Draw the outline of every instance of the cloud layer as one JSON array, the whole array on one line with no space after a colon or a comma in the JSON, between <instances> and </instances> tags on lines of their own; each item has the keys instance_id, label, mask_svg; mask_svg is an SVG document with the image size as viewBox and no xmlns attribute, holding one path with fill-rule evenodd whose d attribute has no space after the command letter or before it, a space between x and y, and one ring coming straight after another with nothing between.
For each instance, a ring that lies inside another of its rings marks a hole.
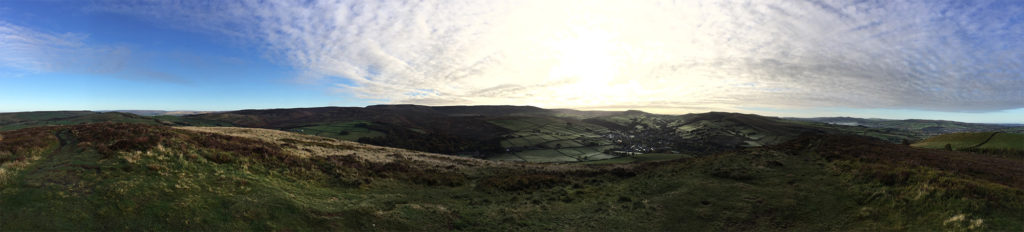
<instances>
[{"instance_id":1,"label":"cloud layer","mask_svg":"<svg viewBox=\"0 0 1024 232\"><path fill-rule=\"evenodd\" d=\"M127 14L183 29L222 35L266 50L267 58L305 70L305 78L344 78L334 88L365 98L397 103L445 104L528 104L548 107L615 108L620 107L726 109L738 107L822 107L903 108L949 111L991 111L1024 107L1024 7L1020 2L940 1L770 1L590 1L510 0L476 1L263 1L173 1L104 3L91 10ZM31 61L3 61L31 67Z\"/></svg>"},{"instance_id":2,"label":"cloud layer","mask_svg":"<svg viewBox=\"0 0 1024 232\"><path fill-rule=\"evenodd\" d=\"M92 47L85 45L82 41L88 36L70 33L60 34L42 32L0 21L0 52L0 65L21 70L37 72L71 71L105 73L121 69L125 60L130 51L122 47Z\"/></svg>"},{"instance_id":3,"label":"cloud layer","mask_svg":"<svg viewBox=\"0 0 1024 232\"><path fill-rule=\"evenodd\" d=\"M17 77L33 73L70 73L107 75L127 79L140 79L155 80L176 83L188 82L177 76L149 68L139 63L140 57L132 52L128 47L90 44L86 42L89 35L72 33L55 33L37 30L13 24L0 20L0 68L11 69L0 73L0 77Z\"/></svg>"}]
</instances>

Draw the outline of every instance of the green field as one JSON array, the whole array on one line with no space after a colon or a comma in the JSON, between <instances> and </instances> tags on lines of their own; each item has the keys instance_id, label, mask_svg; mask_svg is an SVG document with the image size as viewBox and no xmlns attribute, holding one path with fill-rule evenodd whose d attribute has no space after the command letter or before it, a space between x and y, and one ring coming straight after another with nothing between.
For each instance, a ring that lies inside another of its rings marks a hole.
<instances>
[{"instance_id":1,"label":"green field","mask_svg":"<svg viewBox=\"0 0 1024 232\"><path fill-rule=\"evenodd\" d=\"M959 149L973 147L980 145L988 139L995 132L982 132L978 133L954 133L935 136L914 144L911 146L938 149L943 149L946 144L950 144L953 149Z\"/></svg>"},{"instance_id":2,"label":"green field","mask_svg":"<svg viewBox=\"0 0 1024 232\"><path fill-rule=\"evenodd\" d=\"M1010 133L998 133L991 138L988 142L978 148L985 149L1004 149L1011 150L1024 151L1024 134Z\"/></svg>"},{"instance_id":3,"label":"green field","mask_svg":"<svg viewBox=\"0 0 1024 232\"><path fill-rule=\"evenodd\" d=\"M579 164L585 164L589 165L600 164L614 164L635 163L650 162L671 160L685 158L693 158L693 156L684 154L658 153L648 153L646 154L639 154L634 156L630 156L618 157L608 159L591 161L580 162Z\"/></svg>"},{"instance_id":4,"label":"green field","mask_svg":"<svg viewBox=\"0 0 1024 232\"><path fill-rule=\"evenodd\" d=\"M377 131L368 129L368 127L371 123L367 121L349 121L347 122L330 123L287 129L290 131L306 134L333 138L351 141L355 141L363 137L377 137L384 136L384 133Z\"/></svg>"},{"instance_id":5,"label":"green field","mask_svg":"<svg viewBox=\"0 0 1024 232\"><path fill-rule=\"evenodd\" d=\"M890 128L874 128L855 126L851 126L831 124L816 122L793 120L786 120L790 123L814 127L826 130L839 132L849 134L853 134L877 138L894 143L899 143L905 140L908 141L914 141L922 139L920 134L900 129Z\"/></svg>"},{"instance_id":6,"label":"green field","mask_svg":"<svg viewBox=\"0 0 1024 232\"><path fill-rule=\"evenodd\" d=\"M950 145L953 150L962 151L983 153L1008 155L1018 157L1024 156L1024 134L999 132L977 132L975 133L954 133L935 136L911 145L915 147L935 149L945 149L946 144Z\"/></svg>"},{"instance_id":7,"label":"green field","mask_svg":"<svg viewBox=\"0 0 1024 232\"><path fill-rule=\"evenodd\" d=\"M505 135L500 143L502 147L517 150L509 154L501 154L487 159L494 160L509 160L545 163L552 162L574 162L588 160L613 158L602 153L605 150L612 148L610 141L601 136L609 132L607 128L577 121L548 117L503 117L487 121L493 124L513 131Z\"/></svg>"},{"instance_id":8,"label":"green field","mask_svg":"<svg viewBox=\"0 0 1024 232\"><path fill-rule=\"evenodd\" d=\"M1024 134L989 132L979 132L977 133L955 133L935 136L914 144L912 146L919 147L941 149L947 144L951 145L953 149L960 149L973 147L991 149L1001 149L1024 150Z\"/></svg>"}]
</instances>

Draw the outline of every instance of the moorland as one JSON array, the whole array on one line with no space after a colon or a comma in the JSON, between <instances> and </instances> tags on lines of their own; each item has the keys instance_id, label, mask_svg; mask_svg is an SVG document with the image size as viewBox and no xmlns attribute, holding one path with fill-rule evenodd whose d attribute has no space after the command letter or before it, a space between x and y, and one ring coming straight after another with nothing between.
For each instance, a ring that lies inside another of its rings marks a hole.
<instances>
[{"instance_id":1,"label":"moorland","mask_svg":"<svg viewBox=\"0 0 1024 232\"><path fill-rule=\"evenodd\" d=\"M523 106L455 106L381 105L377 106L252 110L190 114L73 111L0 113L0 230L465 230L480 231L537 230L604 231L698 230L757 231L888 230L907 231L1024 231L1024 127L927 120L894 120L839 118L796 119L720 112L668 116L637 111L584 111Z\"/></svg>"}]
</instances>

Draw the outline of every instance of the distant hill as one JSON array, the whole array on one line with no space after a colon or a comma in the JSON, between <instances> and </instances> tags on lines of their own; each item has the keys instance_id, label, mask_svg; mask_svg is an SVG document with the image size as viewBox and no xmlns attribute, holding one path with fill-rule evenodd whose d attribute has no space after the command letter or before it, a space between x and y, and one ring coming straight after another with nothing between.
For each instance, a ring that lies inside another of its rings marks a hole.
<instances>
[{"instance_id":1,"label":"distant hill","mask_svg":"<svg viewBox=\"0 0 1024 232\"><path fill-rule=\"evenodd\" d=\"M474 111L457 108L442 108L438 110L433 107L406 105L383 105L364 107L333 107L259 110L247 110L184 116L181 118L224 122L240 126L286 130L332 137L343 137L352 133L351 128L361 127L360 132L370 133L379 136L371 137L358 137L354 139L374 144L450 154L467 151L499 151L498 138L507 132L504 128L482 121L479 115L484 115L499 111L498 107L489 107Z\"/></svg>"},{"instance_id":2,"label":"distant hill","mask_svg":"<svg viewBox=\"0 0 1024 232\"><path fill-rule=\"evenodd\" d=\"M0 131L49 125L68 125L103 122L126 122L150 124L160 124L156 119L126 113L114 112L105 112L105 113L86 111L46 111L42 112L0 113Z\"/></svg>"},{"instance_id":3,"label":"distant hill","mask_svg":"<svg viewBox=\"0 0 1024 232\"><path fill-rule=\"evenodd\" d=\"M501 160L540 162L574 162L617 157L615 150L624 154L660 152L667 153L707 154L739 148L777 144L796 137L802 133L825 131L819 128L756 115L725 113L712 113L677 116L651 114L642 111L602 112L566 110L550 110L527 106L442 106L436 107L412 105L376 105L365 107L334 107L235 111L185 116L181 118L224 122L233 125L284 130L388 146L440 153L468 155Z\"/></svg>"},{"instance_id":4,"label":"distant hill","mask_svg":"<svg viewBox=\"0 0 1024 232\"><path fill-rule=\"evenodd\" d=\"M91 114L95 112L87 111L38 111L36 112L27 112L5 113L0 113L0 124L5 125L10 125L14 124L38 121L59 119Z\"/></svg>"},{"instance_id":5,"label":"distant hill","mask_svg":"<svg viewBox=\"0 0 1024 232\"><path fill-rule=\"evenodd\" d=\"M677 157L706 155L745 148L780 144L806 133L853 134L878 138L894 143L919 141L934 133L950 130L967 130L1000 129L1012 133L1013 127L943 121L840 118L796 119L768 117L758 115L718 112L681 115L664 115L635 111L585 111L562 109L545 109L529 106L431 106L409 105L374 105L365 107L334 107L246 110L185 115L170 115L163 111L129 111L137 113L72 111L9 113L0 115L0 131L47 125L68 125L103 122L125 122L155 125L186 126L230 126L274 129L377 145L462 156L469 156L493 160L554 163L590 161L623 158L617 160L640 160L636 155L647 154L652 157ZM136 114L163 114L155 116L141 116Z\"/></svg>"},{"instance_id":6,"label":"distant hill","mask_svg":"<svg viewBox=\"0 0 1024 232\"><path fill-rule=\"evenodd\" d=\"M939 120L926 120L916 119L900 120L878 119L869 119L845 117L823 117L819 118L786 118L792 120L804 121L851 126L861 126L871 128L885 128L898 129L925 136L931 136L950 133L965 132L975 132L994 131L1011 127L1006 125L996 124L969 123Z\"/></svg>"},{"instance_id":7,"label":"distant hill","mask_svg":"<svg viewBox=\"0 0 1024 232\"><path fill-rule=\"evenodd\" d=\"M100 112L117 112L134 114L142 116L160 116L164 115L175 116L191 115L196 114L212 113L217 111L174 111L152 110L113 110L111 111L97 111Z\"/></svg>"},{"instance_id":8,"label":"distant hill","mask_svg":"<svg viewBox=\"0 0 1024 232\"><path fill-rule=\"evenodd\" d=\"M1024 231L1024 175L1024 160L951 151L914 148L860 136L809 133L775 145L665 161L610 165L546 164L498 162L376 146L276 130L232 127L172 127L131 123L96 123L79 125L45 126L0 132L0 231L109 230L210 231L265 230L300 231L453 230L476 231L681 231L968 231L973 230ZM720 121L728 124L769 123L748 115L716 114L689 116L693 125ZM782 134L789 133L785 124L756 130ZM658 121L637 119L638 123Z\"/></svg>"}]
</instances>

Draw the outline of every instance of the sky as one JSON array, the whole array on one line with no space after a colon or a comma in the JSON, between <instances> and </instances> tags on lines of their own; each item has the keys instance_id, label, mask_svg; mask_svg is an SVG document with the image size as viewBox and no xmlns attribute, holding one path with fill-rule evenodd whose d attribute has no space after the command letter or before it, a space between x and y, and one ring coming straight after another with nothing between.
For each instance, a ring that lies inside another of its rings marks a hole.
<instances>
[{"instance_id":1,"label":"sky","mask_svg":"<svg viewBox=\"0 0 1024 232\"><path fill-rule=\"evenodd\" d=\"M358 1L336 0L278 1L210 1L0 0L0 112L51 110L226 110L388 104L459 105L522 105L589 110L617 110L634 109L671 114L723 111L792 117L844 116L903 119L910 118L1024 124L1024 5L1024 1L972 1L908 0L904 1L758 0L744 1L596 0Z\"/></svg>"}]
</instances>

